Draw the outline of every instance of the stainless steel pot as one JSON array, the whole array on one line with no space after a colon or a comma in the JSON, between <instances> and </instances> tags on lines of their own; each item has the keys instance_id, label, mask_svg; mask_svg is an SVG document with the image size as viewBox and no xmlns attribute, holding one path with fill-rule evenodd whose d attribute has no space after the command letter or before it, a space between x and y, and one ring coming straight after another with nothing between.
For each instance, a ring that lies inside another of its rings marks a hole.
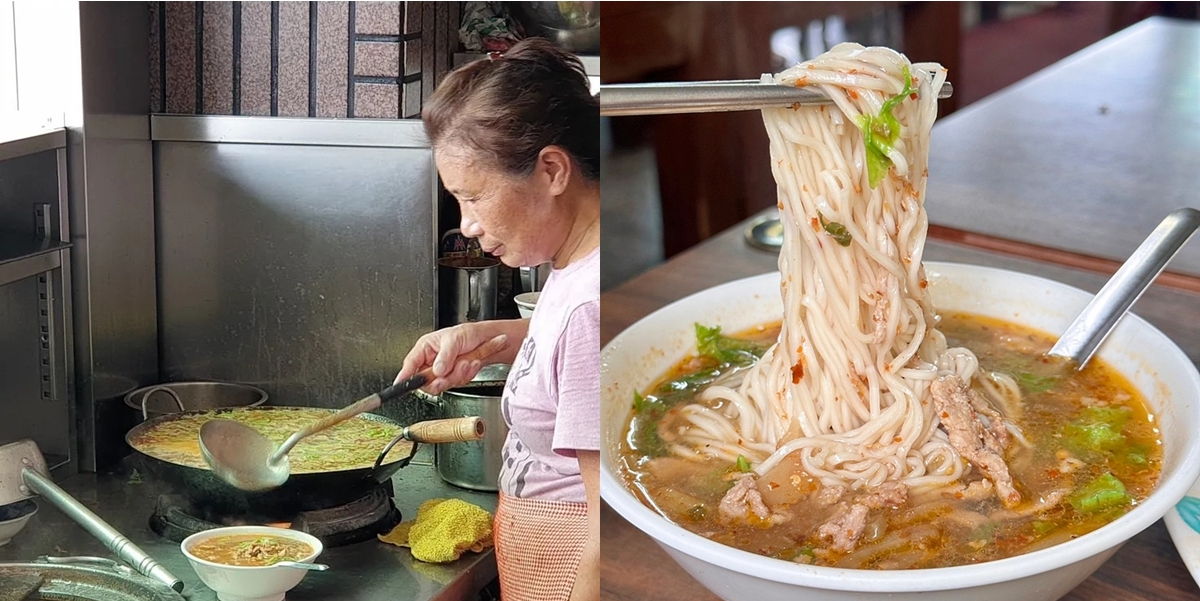
<instances>
[{"instance_id":1,"label":"stainless steel pot","mask_svg":"<svg viewBox=\"0 0 1200 601\"><path fill-rule=\"evenodd\" d=\"M138 412L143 420L163 415L185 411L200 411L213 409L258 406L266 402L269 396L266 392L256 387L240 383L196 381L194 382L174 382L140 388L127 394L124 403Z\"/></svg>"},{"instance_id":2,"label":"stainless steel pot","mask_svg":"<svg viewBox=\"0 0 1200 601\"><path fill-rule=\"evenodd\" d=\"M437 396L429 395L419 390L414 394L426 402L435 405L439 410L441 418L478 416L485 422L487 434L483 440L440 444L435 447L435 463L439 476L445 481L453 485L473 490L493 492L498 490L498 480L502 464L502 449L508 433L508 428L501 411L501 397L510 366L502 363L484 367L470 383L462 387L448 390Z\"/></svg>"}]
</instances>

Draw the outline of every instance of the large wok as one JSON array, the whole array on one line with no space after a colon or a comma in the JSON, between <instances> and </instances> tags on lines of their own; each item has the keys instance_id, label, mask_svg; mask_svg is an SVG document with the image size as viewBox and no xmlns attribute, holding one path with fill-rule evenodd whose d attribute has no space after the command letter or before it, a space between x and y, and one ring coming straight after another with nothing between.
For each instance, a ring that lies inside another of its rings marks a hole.
<instances>
[{"instance_id":1,"label":"large wok","mask_svg":"<svg viewBox=\"0 0 1200 601\"><path fill-rule=\"evenodd\" d=\"M408 464L417 450L417 443L413 442L411 452L398 459L388 456L393 447L404 440L402 434L381 447L374 467L294 474L280 487L266 492L250 492L237 489L217 477L212 471L171 462L151 456L136 444L146 431L162 423L195 415L208 415L215 418L236 409L227 408L214 410L181 412L151 418L132 428L126 435L126 441L135 452L136 458L150 476L176 489L201 509L229 515L252 515L289 521L297 512L328 508L348 503L365 495L379 483L387 481L400 469ZM398 422L382 416L362 413L361 418L402 427ZM244 411L277 411L297 408L268 406L237 409Z\"/></svg>"}]
</instances>

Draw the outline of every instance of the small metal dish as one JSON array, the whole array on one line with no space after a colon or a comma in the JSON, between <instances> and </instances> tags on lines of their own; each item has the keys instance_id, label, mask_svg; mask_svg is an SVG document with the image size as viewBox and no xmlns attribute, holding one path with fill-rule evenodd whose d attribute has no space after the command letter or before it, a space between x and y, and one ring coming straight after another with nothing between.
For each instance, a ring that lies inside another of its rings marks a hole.
<instances>
[{"instance_id":1,"label":"small metal dish","mask_svg":"<svg viewBox=\"0 0 1200 601\"><path fill-rule=\"evenodd\" d=\"M781 250L784 230L777 213L761 215L752 221L745 229L745 240L750 246L765 251L777 253Z\"/></svg>"}]
</instances>

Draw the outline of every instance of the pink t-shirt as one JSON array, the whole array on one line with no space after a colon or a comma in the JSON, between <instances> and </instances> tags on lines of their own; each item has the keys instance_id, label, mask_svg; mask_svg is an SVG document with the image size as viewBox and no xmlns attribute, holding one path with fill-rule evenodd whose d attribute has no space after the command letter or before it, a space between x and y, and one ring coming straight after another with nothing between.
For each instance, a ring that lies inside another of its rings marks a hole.
<instances>
[{"instance_id":1,"label":"pink t-shirt","mask_svg":"<svg viewBox=\"0 0 1200 601\"><path fill-rule=\"evenodd\" d=\"M509 431L504 448L499 487L506 495L554 501L587 502L575 454L577 450L599 451L599 299L600 253L598 249L586 257L550 274L540 295L525 339L511 369L502 399L502 409Z\"/></svg>"}]
</instances>

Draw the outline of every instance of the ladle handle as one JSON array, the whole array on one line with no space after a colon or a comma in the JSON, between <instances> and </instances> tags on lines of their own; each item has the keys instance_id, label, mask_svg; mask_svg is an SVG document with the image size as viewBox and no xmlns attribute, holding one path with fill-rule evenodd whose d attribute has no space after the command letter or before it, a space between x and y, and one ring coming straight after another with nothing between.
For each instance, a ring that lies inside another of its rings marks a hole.
<instances>
[{"instance_id":1,"label":"ladle handle","mask_svg":"<svg viewBox=\"0 0 1200 601\"><path fill-rule=\"evenodd\" d=\"M268 459L273 464L280 462L301 439L329 428L363 413L372 411L380 407L385 400L391 400L402 396L404 392L410 391L423 385L433 377L429 370L425 370L401 382L362 399L340 410L305 427L290 436ZM458 361L468 361L481 360L503 350L507 345L507 335L502 334L489 340L470 352L459 357ZM462 440L476 440L483 437L481 424L479 435L473 438L456 438L444 442L454 442ZM433 440L417 440L417 442L442 442Z\"/></svg>"},{"instance_id":2,"label":"ladle handle","mask_svg":"<svg viewBox=\"0 0 1200 601\"><path fill-rule=\"evenodd\" d=\"M414 375L387 388L379 393L384 402L398 398L411 391L424 386L436 378L430 367L418 372ZM495 354L504 350L508 345L508 334L502 334L488 340L471 351L463 354L456 358L455 363L482 361Z\"/></svg>"},{"instance_id":3,"label":"ladle handle","mask_svg":"<svg viewBox=\"0 0 1200 601\"><path fill-rule=\"evenodd\" d=\"M467 417L425 421L413 424L405 428L404 437L411 441L421 443L442 443L475 441L484 438L486 430L485 424L480 417Z\"/></svg>"},{"instance_id":4,"label":"ladle handle","mask_svg":"<svg viewBox=\"0 0 1200 601\"><path fill-rule=\"evenodd\" d=\"M30 489L49 501L100 541L121 559L143 575L162 582L177 592L181 592L185 584L131 541L37 470L26 467L21 470L22 479Z\"/></svg>"},{"instance_id":5,"label":"ladle handle","mask_svg":"<svg viewBox=\"0 0 1200 601\"><path fill-rule=\"evenodd\" d=\"M1072 360L1081 370L1119 320L1144 292L1200 225L1200 211L1190 208L1181 208L1169 214L1142 243L1069 326L1048 354Z\"/></svg>"},{"instance_id":6,"label":"ladle handle","mask_svg":"<svg viewBox=\"0 0 1200 601\"><path fill-rule=\"evenodd\" d=\"M308 425L294 433L271 455L269 462L273 464L281 461L300 440L350 419L358 415L378 408L382 403L380 395L376 393L362 399L330 415Z\"/></svg>"}]
</instances>

